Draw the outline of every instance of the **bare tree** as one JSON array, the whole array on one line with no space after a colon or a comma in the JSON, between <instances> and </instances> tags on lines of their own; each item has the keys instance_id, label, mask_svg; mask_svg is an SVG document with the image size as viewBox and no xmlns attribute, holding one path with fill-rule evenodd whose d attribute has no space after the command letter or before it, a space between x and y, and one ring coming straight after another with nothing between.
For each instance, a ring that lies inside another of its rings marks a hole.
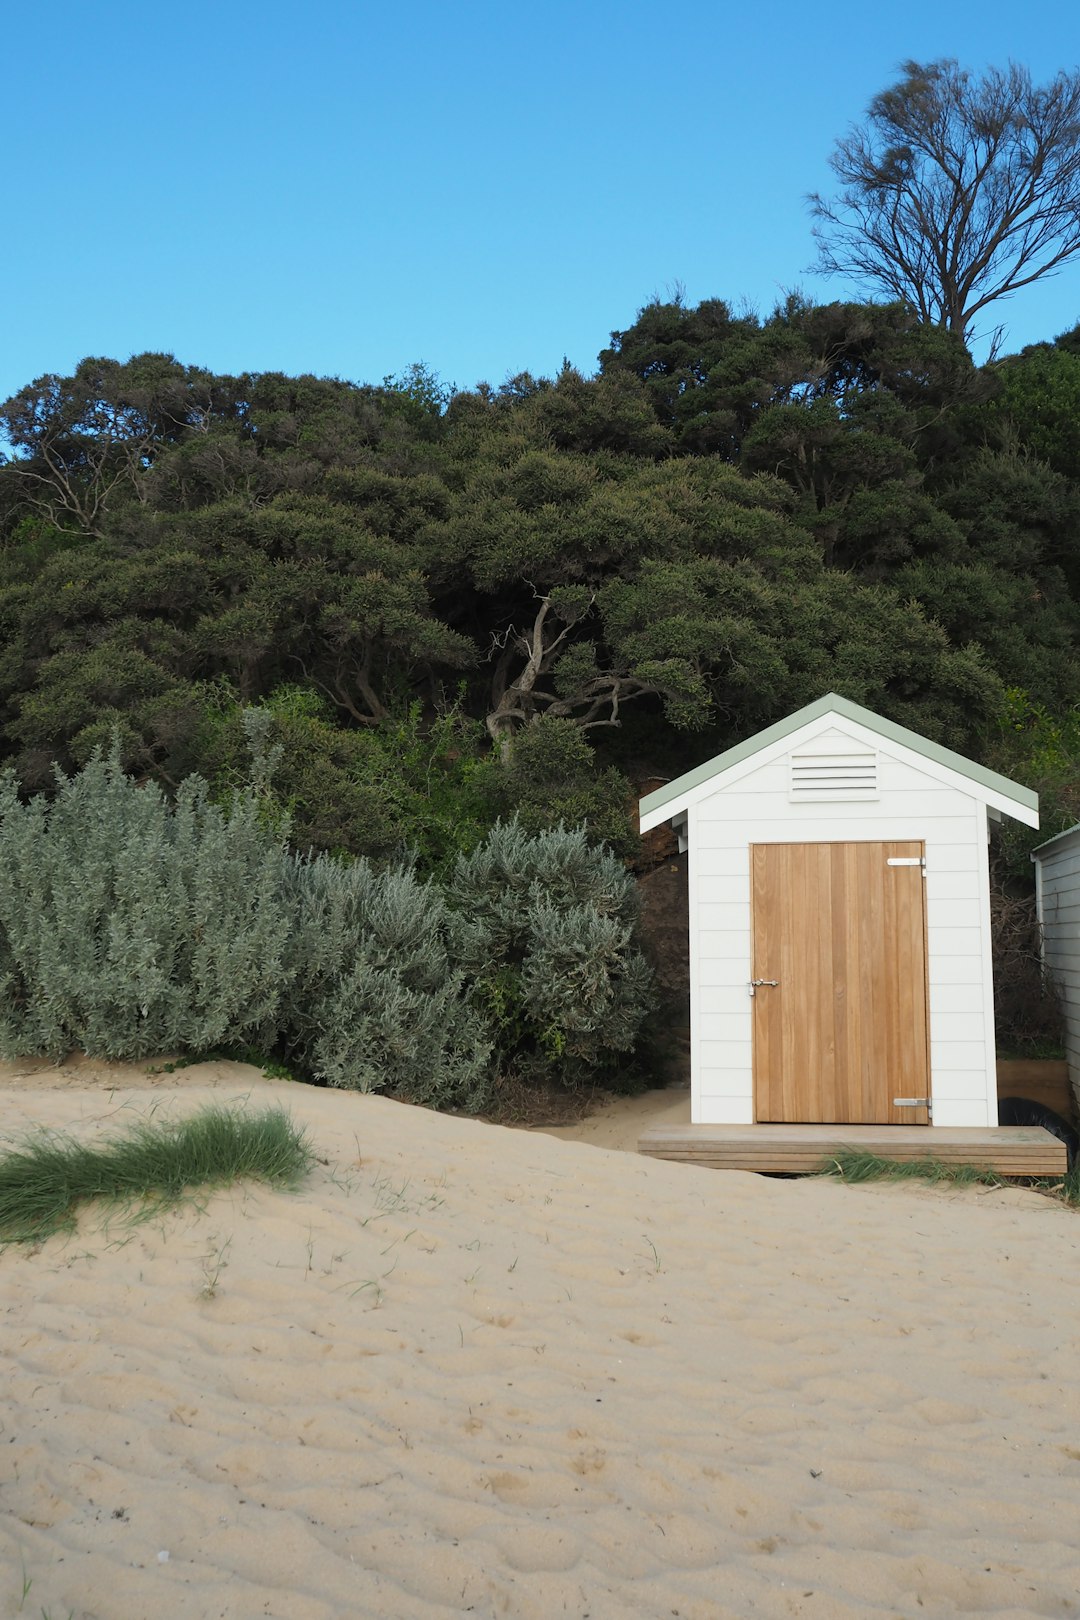
<instances>
[{"instance_id":1,"label":"bare tree","mask_svg":"<svg viewBox=\"0 0 1080 1620\"><path fill-rule=\"evenodd\" d=\"M904 62L902 80L873 99L864 122L838 142L829 161L843 188L835 198L810 197L822 272L857 275L917 310L923 321L947 328L969 342L974 318L988 305L1056 271L1080 250L1080 72L1059 73L1047 86L1033 86L1028 70L1013 65L976 79L952 58L929 63Z\"/></svg>"}]
</instances>

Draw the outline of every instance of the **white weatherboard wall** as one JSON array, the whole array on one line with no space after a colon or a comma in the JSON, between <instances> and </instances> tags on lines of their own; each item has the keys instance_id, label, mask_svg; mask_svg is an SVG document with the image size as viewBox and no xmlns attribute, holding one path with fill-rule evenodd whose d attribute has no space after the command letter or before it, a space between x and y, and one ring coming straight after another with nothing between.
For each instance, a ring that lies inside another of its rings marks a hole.
<instances>
[{"instance_id":1,"label":"white weatherboard wall","mask_svg":"<svg viewBox=\"0 0 1080 1620\"><path fill-rule=\"evenodd\" d=\"M1061 994L1066 1030L1066 1053L1073 1092L1080 1107L1080 825L1049 841L1034 852L1039 917L1042 927L1044 961Z\"/></svg>"},{"instance_id":2,"label":"white weatherboard wall","mask_svg":"<svg viewBox=\"0 0 1080 1620\"><path fill-rule=\"evenodd\" d=\"M1030 807L1016 808L1007 795L973 784L957 770L895 742L849 718L829 711L706 778L693 772L672 787L669 806L643 810L642 831L674 815L685 816L689 863L692 1101L694 1123L753 1123L750 846L775 843L921 840L925 843L932 1118L933 1126L992 1126L997 1124L996 1060L990 939L988 808L1038 822ZM791 791L791 754L852 752L877 755L877 786L873 797L801 802Z\"/></svg>"}]
</instances>

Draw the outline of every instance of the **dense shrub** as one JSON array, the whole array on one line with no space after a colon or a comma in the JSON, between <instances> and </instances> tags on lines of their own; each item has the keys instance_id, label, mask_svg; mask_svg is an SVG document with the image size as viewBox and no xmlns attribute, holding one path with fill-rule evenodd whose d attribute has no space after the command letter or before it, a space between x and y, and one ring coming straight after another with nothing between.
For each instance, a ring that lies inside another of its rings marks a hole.
<instances>
[{"instance_id":1,"label":"dense shrub","mask_svg":"<svg viewBox=\"0 0 1080 1620\"><path fill-rule=\"evenodd\" d=\"M379 872L366 861L347 863L325 855L303 858L289 854L284 865L284 887L293 924L286 964L288 985L282 1012L283 1037L290 1057L313 1076L331 1085L366 1091L388 1091L422 1104L478 1110L490 1101L490 1040L469 998L464 974L456 962L459 942L476 931L452 914L437 889L406 869ZM468 956L483 955L483 943L471 938Z\"/></svg>"},{"instance_id":2,"label":"dense shrub","mask_svg":"<svg viewBox=\"0 0 1080 1620\"><path fill-rule=\"evenodd\" d=\"M505 818L515 817L527 833L538 833L560 825L585 826L592 844L606 843L617 854L629 859L641 850L636 820L636 797L628 779L616 768L598 769L594 753L582 730L570 720L542 715L515 736L508 761L492 777L497 807Z\"/></svg>"},{"instance_id":3,"label":"dense shrub","mask_svg":"<svg viewBox=\"0 0 1080 1620\"><path fill-rule=\"evenodd\" d=\"M502 771L491 757L482 725L451 705L426 720L415 702L373 728L347 731L334 724L331 704L310 688L289 684L278 686L257 710L243 705L224 681L206 690L195 752L197 769L210 780L216 797L226 798L247 780L251 768L247 733L252 715L266 714L277 757L268 786L271 801L289 820L295 847L364 856L377 861L396 860L407 850L425 872L439 871L478 841L498 815L497 792Z\"/></svg>"},{"instance_id":4,"label":"dense shrub","mask_svg":"<svg viewBox=\"0 0 1080 1620\"><path fill-rule=\"evenodd\" d=\"M385 1092L420 1103L478 1111L492 1105L501 1073L578 1085L588 1080L622 1081L648 1001L649 969L633 943L637 890L617 858L590 845L583 830L529 834L516 823L499 824L470 855L461 855L444 885L403 865L381 870L367 861L289 851L279 810L264 789L276 760L252 721L257 784L234 792L226 809L211 804L202 778L188 777L171 806L156 785L140 786L122 772L116 750L59 782L55 798L21 801L11 773L0 779L0 1054L61 1056L74 1047L111 1060L249 1046L282 1051L300 1071L331 1086Z\"/></svg>"},{"instance_id":5,"label":"dense shrub","mask_svg":"<svg viewBox=\"0 0 1080 1620\"><path fill-rule=\"evenodd\" d=\"M558 828L531 836L515 822L497 825L478 849L458 860L448 883L449 902L475 926L462 943L462 961L493 1032L501 1067L531 1076L543 1073L569 1086L593 1082L626 1087L635 1082L630 1059L650 1001L651 971L635 943L638 902L636 886L620 862L609 852L592 848L583 829Z\"/></svg>"},{"instance_id":6,"label":"dense shrub","mask_svg":"<svg viewBox=\"0 0 1080 1620\"><path fill-rule=\"evenodd\" d=\"M124 775L116 755L97 755L77 776L59 778L55 798L21 802L12 772L0 777L0 1052L9 1057L43 1053L58 1058L75 1046L99 1057L136 1059L165 1051L207 1050L226 1042L262 1042L276 1029L284 954L291 924L280 882L281 844L260 818L257 794L239 795L227 811L211 804L201 778L187 778L172 807L155 785L140 787Z\"/></svg>"}]
</instances>

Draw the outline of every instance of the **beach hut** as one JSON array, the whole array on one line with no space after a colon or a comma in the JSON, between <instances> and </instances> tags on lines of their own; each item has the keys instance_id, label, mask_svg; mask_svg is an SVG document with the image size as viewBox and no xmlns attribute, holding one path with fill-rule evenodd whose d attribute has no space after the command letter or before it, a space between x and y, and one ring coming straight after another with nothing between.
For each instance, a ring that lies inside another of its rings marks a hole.
<instances>
[{"instance_id":1,"label":"beach hut","mask_svg":"<svg viewBox=\"0 0 1080 1620\"><path fill-rule=\"evenodd\" d=\"M691 1013L691 1118L696 1126L931 1126L918 1140L998 1125L989 897L988 820L1008 816L1038 827L1037 796L1028 789L842 697L830 694L651 793L640 802L641 830L672 822L688 858Z\"/></svg>"},{"instance_id":2,"label":"beach hut","mask_svg":"<svg viewBox=\"0 0 1080 1620\"><path fill-rule=\"evenodd\" d=\"M1078 1113L1080 1109L1080 828L1078 824L1038 847L1031 856L1035 864L1037 906L1042 935L1044 963L1060 994L1065 1025L1068 1073Z\"/></svg>"}]
</instances>

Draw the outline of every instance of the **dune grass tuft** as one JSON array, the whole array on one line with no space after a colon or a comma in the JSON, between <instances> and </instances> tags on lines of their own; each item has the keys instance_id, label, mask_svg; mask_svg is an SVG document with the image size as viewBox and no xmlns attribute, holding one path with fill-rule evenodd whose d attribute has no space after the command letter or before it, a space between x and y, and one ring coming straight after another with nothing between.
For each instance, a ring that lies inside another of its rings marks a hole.
<instances>
[{"instance_id":1,"label":"dune grass tuft","mask_svg":"<svg viewBox=\"0 0 1080 1620\"><path fill-rule=\"evenodd\" d=\"M929 1158L917 1160L895 1160L855 1149L837 1151L823 1166L820 1173L852 1183L880 1180L905 1180L965 1186L980 1185L999 1187L1021 1184L1055 1196L1072 1207L1080 1207L1080 1162L1059 1179L1042 1177L1024 1178L1018 1183L1016 1178L1005 1178L990 1169L966 1164L951 1164Z\"/></svg>"},{"instance_id":2,"label":"dune grass tuft","mask_svg":"<svg viewBox=\"0 0 1080 1620\"><path fill-rule=\"evenodd\" d=\"M86 1143L58 1132L41 1132L0 1158L0 1242L36 1241L72 1226L77 1205L91 1199L127 1202L149 1201L153 1207L173 1203L193 1188L227 1184L242 1178L255 1178L284 1188L298 1183L314 1159L304 1133L283 1110L273 1109L250 1115L212 1106L179 1122L139 1122L124 1134L101 1143Z\"/></svg>"},{"instance_id":3,"label":"dune grass tuft","mask_svg":"<svg viewBox=\"0 0 1080 1620\"><path fill-rule=\"evenodd\" d=\"M842 1149L833 1154L823 1166L822 1173L854 1183L876 1180L915 1180L923 1182L975 1185L1003 1186L1007 1183L993 1170L967 1164L946 1163L932 1158L905 1160L895 1160L858 1149Z\"/></svg>"}]
</instances>

